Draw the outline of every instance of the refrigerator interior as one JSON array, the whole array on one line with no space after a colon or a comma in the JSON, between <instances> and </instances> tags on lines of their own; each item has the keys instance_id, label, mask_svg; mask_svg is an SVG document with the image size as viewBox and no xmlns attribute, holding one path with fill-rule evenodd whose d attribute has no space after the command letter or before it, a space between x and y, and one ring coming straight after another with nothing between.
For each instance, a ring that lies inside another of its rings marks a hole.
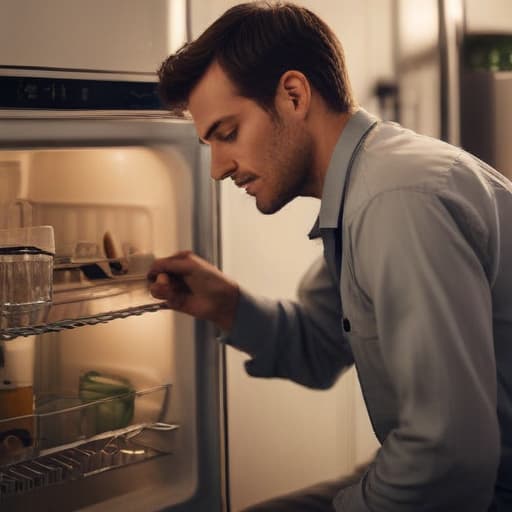
<instances>
[{"instance_id":1,"label":"refrigerator interior","mask_svg":"<svg viewBox=\"0 0 512 512\"><path fill-rule=\"evenodd\" d=\"M14 337L9 329L3 331L2 351L5 368L21 349L33 360L34 416L0 420L0 433L26 427L32 437L22 449L0 451L0 507L12 510L109 510L197 510L206 499L210 510L221 510L221 436L220 355L210 327L165 309L148 293L145 273L152 258L166 256L183 249L192 249L215 261L215 202L202 151L190 124L182 121L126 120L16 120L1 122L9 134L0 144L0 229L40 225L54 226L55 243L53 303L46 321L53 329L45 328L29 336ZM97 383L113 395L98 394Z\"/></svg>"}]
</instances>

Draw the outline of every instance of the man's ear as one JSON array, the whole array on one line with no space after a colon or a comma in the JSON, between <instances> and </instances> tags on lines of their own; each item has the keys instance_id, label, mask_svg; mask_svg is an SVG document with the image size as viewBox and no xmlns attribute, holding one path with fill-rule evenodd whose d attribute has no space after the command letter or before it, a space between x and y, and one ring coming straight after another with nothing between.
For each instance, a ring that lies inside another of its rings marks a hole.
<instances>
[{"instance_id":1,"label":"man's ear","mask_svg":"<svg viewBox=\"0 0 512 512\"><path fill-rule=\"evenodd\" d=\"M311 87L309 81L303 73L293 70L289 70L282 75L278 84L275 101L277 110L285 112L302 118L306 116L309 110L311 102Z\"/></svg>"}]
</instances>

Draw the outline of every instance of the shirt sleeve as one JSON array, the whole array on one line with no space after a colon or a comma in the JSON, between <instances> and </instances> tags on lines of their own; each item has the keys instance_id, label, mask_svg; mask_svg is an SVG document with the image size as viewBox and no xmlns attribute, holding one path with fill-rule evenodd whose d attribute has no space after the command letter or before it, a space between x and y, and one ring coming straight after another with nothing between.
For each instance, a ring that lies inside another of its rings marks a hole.
<instances>
[{"instance_id":1,"label":"shirt sleeve","mask_svg":"<svg viewBox=\"0 0 512 512\"><path fill-rule=\"evenodd\" d=\"M463 205L446 205L441 198L419 191L393 190L375 197L353 225L351 231L353 258L358 285L372 304L376 320L379 351L398 403L398 424L386 437L373 464L359 484L339 493L334 503L338 512L411 512L450 511L485 512L492 498L499 457L499 430L497 418L496 377L493 343L491 291L484 267L469 235L478 224L480 238L486 236L477 213L465 209Z\"/></svg>"},{"instance_id":2,"label":"shirt sleeve","mask_svg":"<svg viewBox=\"0 0 512 512\"><path fill-rule=\"evenodd\" d=\"M309 387L322 389L331 386L345 368L353 363L350 348L342 333L341 324L341 310L339 293L329 274L323 258L319 258L303 277L298 290L298 301L279 301L256 297L242 290L233 328L224 341L229 344L251 355L251 359L246 362L246 369L249 374L256 377L276 377L287 378Z\"/></svg>"}]
</instances>

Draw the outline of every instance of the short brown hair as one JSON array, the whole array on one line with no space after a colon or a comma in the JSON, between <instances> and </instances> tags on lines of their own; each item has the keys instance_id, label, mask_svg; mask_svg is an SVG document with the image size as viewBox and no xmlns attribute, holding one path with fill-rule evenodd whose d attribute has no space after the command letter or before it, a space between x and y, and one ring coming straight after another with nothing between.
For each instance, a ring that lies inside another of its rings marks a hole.
<instances>
[{"instance_id":1,"label":"short brown hair","mask_svg":"<svg viewBox=\"0 0 512 512\"><path fill-rule=\"evenodd\" d=\"M186 44L163 62L159 70L159 94L165 106L179 113L186 109L190 93L215 59L237 88L240 95L252 99L266 110L273 111L276 88L283 73L292 69L303 73L331 110L338 112L349 112L355 104L346 67L342 46L332 31L320 18L310 11L291 3L259 1L239 4L228 10L202 33L195 41Z\"/></svg>"}]
</instances>

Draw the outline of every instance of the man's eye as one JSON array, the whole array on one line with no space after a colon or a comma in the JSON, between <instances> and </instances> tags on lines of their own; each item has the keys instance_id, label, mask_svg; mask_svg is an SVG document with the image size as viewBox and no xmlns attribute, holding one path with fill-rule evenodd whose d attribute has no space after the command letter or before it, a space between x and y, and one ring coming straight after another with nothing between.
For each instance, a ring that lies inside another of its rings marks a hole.
<instances>
[{"instance_id":1,"label":"man's eye","mask_svg":"<svg viewBox=\"0 0 512 512\"><path fill-rule=\"evenodd\" d=\"M224 135L219 136L220 140L224 142L230 142L235 140L237 135L237 129L233 129L233 130Z\"/></svg>"}]
</instances>

